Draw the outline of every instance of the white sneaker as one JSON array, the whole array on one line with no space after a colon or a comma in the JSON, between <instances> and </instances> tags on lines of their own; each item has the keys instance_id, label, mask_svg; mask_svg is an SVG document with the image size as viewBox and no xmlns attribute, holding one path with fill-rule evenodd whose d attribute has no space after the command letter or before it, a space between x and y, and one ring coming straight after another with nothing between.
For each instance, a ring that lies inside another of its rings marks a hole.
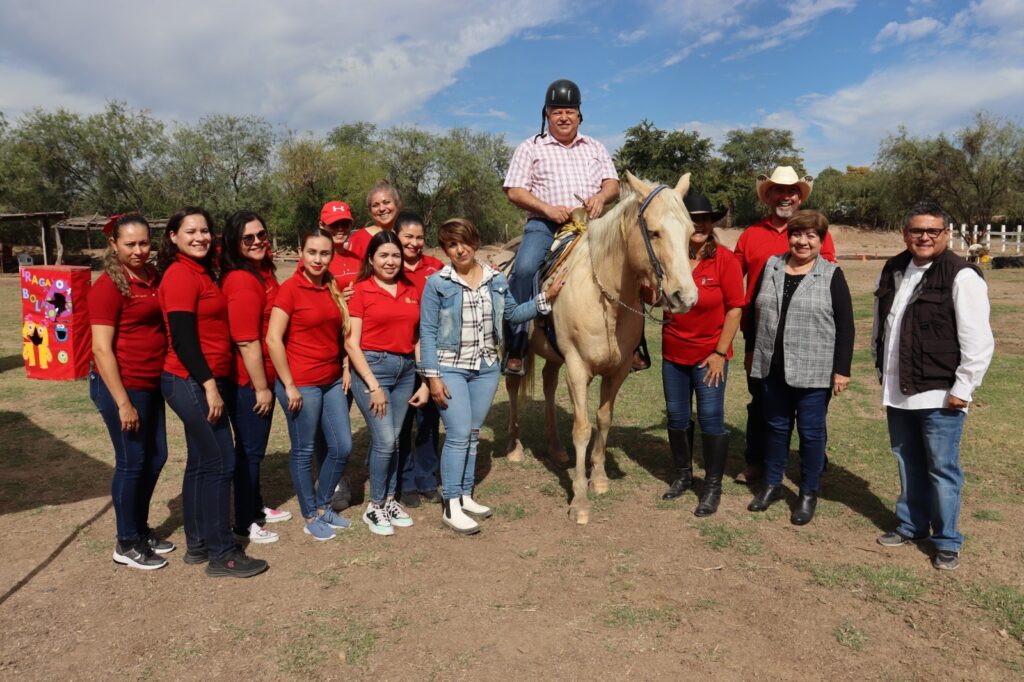
<instances>
[{"instance_id":1,"label":"white sneaker","mask_svg":"<svg viewBox=\"0 0 1024 682\"><path fill-rule=\"evenodd\" d=\"M292 514L287 511L267 507L263 507L262 511L264 515L266 523L274 523L286 521L292 519Z\"/></svg>"},{"instance_id":2,"label":"white sneaker","mask_svg":"<svg viewBox=\"0 0 1024 682\"><path fill-rule=\"evenodd\" d=\"M443 523L459 534L468 535L476 533L480 531L480 527L475 520L465 514L460 503L460 498L443 499L443 514L442 519Z\"/></svg>"},{"instance_id":3,"label":"white sneaker","mask_svg":"<svg viewBox=\"0 0 1024 682\"><path fill-rule=\"evenodd\" d=\"M391 525L397 527L411 527L414 523L412 518L395 499L389 499L385 504L383 508L389 518Z\"/></svg>"},{"instance_id":4,"label":"white sneaker","mask_svg":"<svg viewBox=\"0 0 1024 682\"><path fill-rule=\"evenodd\" d=\"M278 533L264 529L254 522L249 526L248 534L236 532L235 535L240 538L247 539L250 543L257 544L267 544L275 542L279 539Z\"/></svg>"},{"instance_id":5,"label":"white sneaker","mask_svg":"<svg viewBox=\"0 0 1024 682\"><path fill-rule=\"evenodd\" d=\"M386 536L395 534L392 525L387 512L380 506L370 501L362 517L363 521L367 524L372 533Z\"/></svg>"},{"instance_id":6,"label":"white sneaker","mask_svg":"<svg viewBox=\"0 0 1024 682\"><path fill-rule=\"evenodd\" d=\"M470 495L461 495L461 504L462 510L468 514L481 518L487 518L492 516L493 512L491 508L480 504L473 500Z\"/></svg>"}]
</instances>

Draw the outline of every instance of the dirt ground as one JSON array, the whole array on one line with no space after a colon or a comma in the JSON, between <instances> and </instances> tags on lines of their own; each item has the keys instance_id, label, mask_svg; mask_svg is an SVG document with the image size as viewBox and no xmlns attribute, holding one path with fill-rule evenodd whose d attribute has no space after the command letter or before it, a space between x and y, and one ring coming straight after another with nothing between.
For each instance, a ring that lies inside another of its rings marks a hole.
<instances>
[{"instance_id":1,"label":"dirt ground","mask_svg":"<svg viewBox=\"0 0 1024 682\"><path fill-rule=\"evenodd\" d=\"M749 489L729 481L719 514L702 521L692 516L693 494L673 505L659 500L670 472L658 369L631 378L623 388L610 441L612 491L595 501L590 525L578 528L566 519L568 476L542 458L539 402L525 407L525 441L535 455L519 466L505 461L502 433L508 409L502 389L483 432L477 498L497 509L478 536L461 538L442 528L436 504L410 510L416 524L388 539L371 535L359 520L360 506L347 511L355 525L332 542L312 543L295 520L273 526L283 537L275 544L249 548L272 565L267 573L251 580L209 579L200 567L183 565L180 488L184 457L180 422L168 413L171 455L155 497L151 522L180 546L165 569L146 573L113 565L114 516L109 503L110 445L83 383L54 384L25 380L17 345L17 278L0 276L0 373L0 423L4 425L0 457L0 677L8 679L639 679L1021 679L1024 653L1015 623L1024 623L1022 560L1024 512L1018 502L1024 483L1014 463L1023 441L1011 423L1003 435L980 429L990 408L981 400L964 436L983 463L969 470L963 525L970 541L961 572L934 572L922 548L880 548L874 538L892 527L898 480L885 439L884 414L866 364L865 306L880 262L843 262L858 306L858 372L849 399L835 401L829 453L833 461L815 522L799 529L787 520L794 493L763 515L748 514ZM992 297L1001 354L1024 355L1020 272L991 277ZM268 502L298 514L287 467L288 447L283 421L277 414L263 477ZM731 475L740 469L746 394L742 381L732 381L726 402L732 441ZM836 232L840 255L895 254L899 237ZM349 477L360 490L365 482L366 439L359 416ZM993 376L992 385L1012 395L1020 374ZM569 413L563 389L559 411L563 438L568 436ZM1011 421L1020 414L1020 397L1004 408Z\"/></svg>"}]
</instances>

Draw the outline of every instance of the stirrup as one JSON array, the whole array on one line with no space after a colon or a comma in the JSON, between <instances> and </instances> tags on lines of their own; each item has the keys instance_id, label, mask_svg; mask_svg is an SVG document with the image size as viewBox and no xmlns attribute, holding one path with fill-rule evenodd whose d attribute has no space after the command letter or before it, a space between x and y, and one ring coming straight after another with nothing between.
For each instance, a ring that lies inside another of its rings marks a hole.
<instances>
[{"instance_id":1,"label":"stirrup","mask_svg":"<svg viewBox=\"0 0 1024 682\"><path fill-rule=\"evenodd\" d=\"M526 358L514 358L507 354L502 358L501 369L502 374L506 376L525 376L526 372ZM522 363L518 369L510 369L508 366L509 361L513 359L517 359Z\"/></svg>"},{"instance_id":2,"label":"stirrup","mask_svg":"<svg viewBox=\"0 0 1024 682\"><path fill-rule=\"evenodd\" d=\"M639 345L634 351L633 355L630 360L631 364L630 373L646 370L650 368L652 363L645 336L642 335ZM633 363L636 358L640 360L643 366L634 366Z\"/></svg>"}]
</instances>

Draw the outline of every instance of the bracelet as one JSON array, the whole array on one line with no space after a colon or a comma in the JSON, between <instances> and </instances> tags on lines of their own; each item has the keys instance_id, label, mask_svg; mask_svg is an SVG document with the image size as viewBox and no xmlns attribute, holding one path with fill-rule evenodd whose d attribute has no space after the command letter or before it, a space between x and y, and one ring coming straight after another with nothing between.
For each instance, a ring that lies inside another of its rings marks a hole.
<instances>
[{"instance_id":1,"label":"bracelet","mask_svg":"<svg viewBox=\"0 0 1024 682\"><path fill-rule=\"evenodd\" d=\"M368 392L371 393L381 390L379 384L378 386L372 389L368 389Z\"/></svg>"},{"instance_id":2,"label":"bracelet","mask_svg":"<svg viewBox=\"0 0 1024 682\"><path fill-rule=\"evenodd\" d=\"M723 358L727 358L728 354L724 352L718 351L716 348L713 352L717 355Z\"/></svg>"}]
</instances>

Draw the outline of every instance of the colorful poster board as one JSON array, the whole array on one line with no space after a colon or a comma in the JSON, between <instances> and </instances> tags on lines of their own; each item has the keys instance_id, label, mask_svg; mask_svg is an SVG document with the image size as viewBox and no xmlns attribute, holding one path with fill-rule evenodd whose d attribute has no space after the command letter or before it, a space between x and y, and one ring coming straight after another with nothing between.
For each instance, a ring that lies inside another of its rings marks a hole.
<instances>
[{"instance_id":1,"label":"colorful poster board","mask_svg":"<svg viewBox=\"0 0 1024 682\"><path fill-rule=\"evenodd\" d=\"M20 270L22 305L22 353L28 378L52 380L71 380L85 377L89 374L91 357L91 333L87 305L88 294L91 284L91 268L72 266L22 266Z\"/></svg>"}]
</instances>

